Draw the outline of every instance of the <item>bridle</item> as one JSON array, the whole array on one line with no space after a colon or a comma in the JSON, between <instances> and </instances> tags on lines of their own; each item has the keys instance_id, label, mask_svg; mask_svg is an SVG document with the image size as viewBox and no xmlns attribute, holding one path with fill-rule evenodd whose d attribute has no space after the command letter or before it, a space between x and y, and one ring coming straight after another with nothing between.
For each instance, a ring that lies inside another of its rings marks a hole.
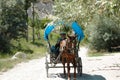
<instances>
[{"instance_id":1,"label":"bridle","mask_svg":"<svg viewBox=\"0 0 120 80\"><path fill-rule=\"evenodd\" d=\"M71 53L75 53L76 47L76 39L74 39L72 40L68 38L66 42L66 49Z\"/></svg>"}]
</instances>

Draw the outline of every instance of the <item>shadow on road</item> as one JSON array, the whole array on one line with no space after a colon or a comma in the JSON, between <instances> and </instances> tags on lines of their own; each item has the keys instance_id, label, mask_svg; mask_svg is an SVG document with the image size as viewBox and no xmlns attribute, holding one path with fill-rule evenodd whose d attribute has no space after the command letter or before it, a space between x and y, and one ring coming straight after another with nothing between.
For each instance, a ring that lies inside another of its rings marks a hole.
<instances>
[{"instance_id":1,"label":"shadow on road","mask_svg":"<svg viewBox=\"0 0 120 80\"><path fill-rule=\"evenodd\" d=\"M82 74L82 75L81 77L78 73L77 75L77 79L75 80L106 80L103 76L99 75L94 75L86 74ZM51 73L50 78L62 78L60 79L64 80L62 79L67 80L66 76L65 78L63 73L58 73L60 74L52 74ZM73 80L73 73L71 73L71 80Z\"/></svg>"}]
</instances>

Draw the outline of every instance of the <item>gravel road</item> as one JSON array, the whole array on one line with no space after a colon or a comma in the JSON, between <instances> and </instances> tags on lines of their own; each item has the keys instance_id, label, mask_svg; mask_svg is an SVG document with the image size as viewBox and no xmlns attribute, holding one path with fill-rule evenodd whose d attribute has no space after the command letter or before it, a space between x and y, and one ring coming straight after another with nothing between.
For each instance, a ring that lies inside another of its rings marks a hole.
<instances>
[{"instance_id":1,"label":"gravel road","mask_svg":"<svg viewBox=\"0 0 120 80\"><path fill-rule=\"evenodd\" d=\"M89 57L85 56L87 55L87 50L89 49L82 47L79 52L80 56L82 57L83 69L83 75L80 77L77 73L77 80L120 80L120 53L98 57ZM7 71L7 72L0 73L0 80L67 80L67 79L62 77L63 73L63 69L61 68L57 68L49 69L49 78L46 77L45 61L45 57L42 58L38 59L35 59L28 62L23 62L17 65L12 69ZM72 78L73 76L73 70L71 70Z\"/></svg>"}]
</instances>

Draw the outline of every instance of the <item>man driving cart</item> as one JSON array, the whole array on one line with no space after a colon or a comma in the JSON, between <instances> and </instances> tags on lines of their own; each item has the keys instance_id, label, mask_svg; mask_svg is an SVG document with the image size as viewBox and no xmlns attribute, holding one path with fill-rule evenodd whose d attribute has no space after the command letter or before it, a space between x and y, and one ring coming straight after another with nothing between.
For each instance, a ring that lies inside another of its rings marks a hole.
<instances>
[{"instance_id":1,"label":"man driving cart","mask_svg":"<svg viewBox=\"0 0 120 80\"><path fill-rule=\"evenodd\" d=\"M54 53L56 58L59 54L60 43L61 41L66 39L66 33L64 32L60 32L60 38L58 38L57 42L54 47L53 45L51 48L51 53L52 51L53 55Z\"/></svg>"}]
</instances>

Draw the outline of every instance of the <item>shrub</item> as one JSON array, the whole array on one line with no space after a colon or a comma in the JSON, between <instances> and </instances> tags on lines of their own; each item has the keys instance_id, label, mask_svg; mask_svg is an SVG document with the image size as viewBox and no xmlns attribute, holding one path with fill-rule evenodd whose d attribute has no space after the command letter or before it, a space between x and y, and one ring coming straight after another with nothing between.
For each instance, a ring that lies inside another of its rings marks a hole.
<instances>
[{"instance_id":1,"label":"shrub","mask_svg":"<svg viewBox=\"0 0 120 80\"><path fill-rule=\"evenodd\" d=\"M88 35L88 39L90 43L90 47L95 49L99 51L102 50L106 50L111 51L111 47L119 46L120 45L119 40L120 42L120 33L119 29L120 31L120 26L118 24L117 25L115 21L110 19L111 18L101 17L95 17L92 23L90 24L92 25L87 26L86 31Z\"/></svg>"}]
</instances>

